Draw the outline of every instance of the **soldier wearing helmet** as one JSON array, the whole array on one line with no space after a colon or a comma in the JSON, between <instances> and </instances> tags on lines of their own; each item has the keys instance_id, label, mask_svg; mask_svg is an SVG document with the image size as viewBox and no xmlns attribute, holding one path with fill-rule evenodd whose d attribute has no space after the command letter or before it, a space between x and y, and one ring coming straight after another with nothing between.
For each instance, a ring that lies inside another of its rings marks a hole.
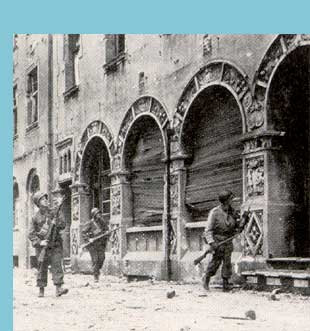
<instances>
[{"instance_id":1,"label":"soldier wearing helmet","mask_svg":"<svg viewBox=\"0 0 310 331\"><path fill-rule=\"evenodd\" d=\"M32 219L28 236L32 244L36 251L37 260L38 259L43 248L46 248L46 253L42 262L38 264L37 285L39 288L39 297L44 297L44 289L47 285L48 267L50 264L54 284L56 287L56 296L60 296L64 294L68 293L68 289L61 288L64 281L64 275L62 265L63 251L61 234L58 232L65 228L65 223L62 217L53 213L49 207L48 202L48 195L43 192L37 192L33 195L32 199L34 203L39 209L35 214ZM48 238L47 238L50 226L54 221L56 230L53 242L48 242Z\"/></svg>"},{"instance_id":2,"label":"soldier wearing helmet","mask_svg":"<svg viewBox=\"0 0 310 331\"><path fill-rule=\"evenodd\" d=\"M91 242L87 247L91 256L92 264L92 269L95 283L99 281L100 271L103 265L105 258L105 251L107 238L103 237L96 239L97 236L99 236L108 230L108 222L104 220L102 214L98 208L93 208L91 211L91 220L84 225L82 232L82 236L85 242Z\"/></svg>"},{"instance_id":3,"label":"soldier wearing helmet","mask_svg":"<svg viewBox=\"0 0 310 331\"><path fill-rule=\"evenodd\" d=\"M209 288L210 279L217 271L222 262L223 291L228 291L232 288L229 283L229 279L232 275L231 255L233 250L233 244L231 240L219 246L218 243L231 237L235 234L242 231L248 216L247 212L244 212L240 222L240 216L238 212L232 208L232 203L234 196L232 192L227 189L219 194L218 199L221 204L211 210L208 216L207 224L205 230L205 240L211 247L213 251L212 257L207 267L206 273L203 279L203 285L205 289Z\"/></svg>"}]
</instances>

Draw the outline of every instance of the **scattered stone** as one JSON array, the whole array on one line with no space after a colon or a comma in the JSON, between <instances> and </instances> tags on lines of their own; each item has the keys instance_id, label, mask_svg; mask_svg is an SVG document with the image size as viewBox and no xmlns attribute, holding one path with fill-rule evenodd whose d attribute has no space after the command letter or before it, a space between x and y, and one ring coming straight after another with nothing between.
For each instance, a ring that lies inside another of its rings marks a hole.
<instances>
[{"instance_id":1,"label":"scattered stone","mask_svg":"<svg viewBox=\"0 0 310 331\"><path fill-rule=\"evenodd\" d=\"M168 291L166 295L168 299L169 297L169 299L172 298L176 296L176 294L175 290L171 290L173 291Z\"/></svg>"},{"instance_id":2,"label":"scattered stone","mask_svg":"<svg viewBox=\"0 0 310 331\"><path fill-rule=\"evenodd\" d=\"M88 326L88 329L90 329L94 327L95 325L96 324L92 324Z\"/></svg>"},{"instance_id":3,"label":"scattered stone","mask_svg":"<svg viewBox=\"0 0 310 331\"><path fill-rule=\"evenodd\" d=\"M185 326L181 328L180 331L189 331L192 329L188 326Z\"/></svg>"},{"instance_id":4,"label":"scattered stone","mask_svg":"<svg viewBox=\"0 0 310 331\"><path fill-rule=\"evenodd\" d=\"M254 320L256 319L256 314L254 310L249 310L245 312L245 317L249 319Z\"/></svg>"},{"instance_id":5,"label":"scattered stone","mask_svg":"<svg viewBox=\"0 0 310 331\"><path fill-rule=\"evenodd\" d=\"M280 291L280 289L274 289L271 294L270 297L271 300L276 301L280 299L275 295L278 294Z\"/></svg>"},{"instance_id":6,"label":"scattered stone","mask_svg":"<svg viewBox=\"0 0 310 331\"><path fill-rule=\"evenodd\" d=\"M87 283L84 284L84 287L88 287L90 285L88 281Z\"/></svg>"}]
</instances>

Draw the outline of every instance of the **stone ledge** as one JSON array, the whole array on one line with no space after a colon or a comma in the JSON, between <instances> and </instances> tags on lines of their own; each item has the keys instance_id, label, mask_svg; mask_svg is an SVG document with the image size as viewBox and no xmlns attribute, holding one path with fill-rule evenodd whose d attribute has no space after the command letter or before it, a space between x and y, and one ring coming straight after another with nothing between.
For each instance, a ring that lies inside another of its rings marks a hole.
<instances>
[{"instance_id":1,"label":"stone ledge","mask_svg":"<svg viewBox=\"0 0 310 331\"><path fill-rule=\"evenodd\" d=\"M127 229L126 228L126 233L131 233L148 232L158 232L163 230L163 226L161 225L157 226L153 226L139 227L131 227Z\"/></svg>"}]
</instances>

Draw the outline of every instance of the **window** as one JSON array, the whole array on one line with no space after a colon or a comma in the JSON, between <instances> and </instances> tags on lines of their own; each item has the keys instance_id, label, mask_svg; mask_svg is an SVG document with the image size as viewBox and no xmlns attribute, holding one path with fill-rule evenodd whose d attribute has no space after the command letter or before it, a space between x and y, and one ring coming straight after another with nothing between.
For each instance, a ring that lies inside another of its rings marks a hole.
<instances>
[{"instance_id":1,"label":"window","mask_svg":"<svg viewBox=\"0 0 310 331\"><path fill-rule=\"evenodd\" d=\"M37 67L36 67L28 74L27 79L27 126L30 127L37 123L38 121L38 78Z\"/></svg>"},{"instance_id":2,"label":"window","mask_svg":"<svg viewBox=\"0 0 310 331\"><path fill-rule=\"evenodd\" d=\"M14 124L13 122L14 130L14 136L18 135L17 134L17 88L16 84L13 88L13 118Z\"/></svg>"},{"instance_id":3,"label":"window","mask_svg":"<svg viewBox=\"0 0 310 331\"><path fill-rule=\"evenodd\" d=\"M19 198L19 191L18 184L15 182L14 181L13 188L13 228L16 228L18 225L18 220L19 204L18 206Z\"/></svg>"},{"instance_id":4,"label":"window","mask_svg":"<svg viewBox=\"0 0 310 331\"><path fill-rule=\"evenodd\" d=\"M79 61L80 39L80 34L69 34L65 36L64 42L65 60L65 96L72 95L70 94L77 90L77 86L79 83Z\"/></svg>"},{"instance_id":5,"label":"window","mask_svg":"<svg viewBox=\"0 0 310 331\"><path fill-rule=\"evenodd\" d=\"M115 71L117 67L117 64L121 62L124 58L125 53L125 35L123 34L109 34L107 35L106 36L106 63L104 67L107 71Z\"/></svg>"}]
</instances>

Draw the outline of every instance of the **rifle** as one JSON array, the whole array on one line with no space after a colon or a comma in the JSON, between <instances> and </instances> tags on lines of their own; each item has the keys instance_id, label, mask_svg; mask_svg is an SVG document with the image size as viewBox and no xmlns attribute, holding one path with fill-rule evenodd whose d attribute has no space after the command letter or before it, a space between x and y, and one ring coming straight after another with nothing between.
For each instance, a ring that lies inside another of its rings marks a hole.
<instances>
[{"instance_id":1,"label":"rifle","mask_svg":"<svg viewBox=\"0 0 310 331\"><path fill-rule=\"evenodd\" d=\"M50 225L48 229L48 231L46 235L46 239L48 243L47 245L42 248L40 254L38 258L38 262L41 263L44 261L46 254L47 250L50 246L49 245L50 243L55 241L56 232L55 230L56 224L54 220L56 220L59 214L61 208L64 202L67 198L64 198L59 205L56 210L56 212ZM49 212L53 212L53 210L49 208Z\"/></svg>"},{"instance_id":2,"label":"rifle","mask_svg":"<svg viewBox=\"0 0 310 331\"><path fill-rule=\"evenodd\" d=\"M92 238L91 238L92 240L82 245L81 244L81 249L84 250L90 245L92 244L99 239L109 235L117 230L118 230L124 227L125 226L119 226L111 230L105 232L99 235Z\"/></svg>"},{"instance_id":3,"label":"rifle","mask_svg":"<svg viewBox=\"0 0 310 331\"><path fill-rule=\"evenodd\" d=\"M249 220L248 214L250 211L250 207L249 207L247 212L246 213L247 220L246 221L243 225L241 231L226 239L218 243L217 246L218 247L222 245L227 242L231 241L234 239L242 232L246 225ZM210 245L208 245L208 247L203 254L194 260L194 265L196 265L200 263L207 255L208 254L214 252Z\"/></svg>"},{"instance_id":4,"label":"rifle","mask_svg":"<svg viewBox=\"0 0 310 331\"><path fill-rule=\"evenodd\" d=\"M203 254L194 260L194 265L196 265L200 263L207 255L208 254L213 252L213 250L209 244L208 247ZM222 245L227 242L231 241L239 235L241 233L238 233L218 243L217 246L218 247Z\"/></svg>"}]
</instances>

